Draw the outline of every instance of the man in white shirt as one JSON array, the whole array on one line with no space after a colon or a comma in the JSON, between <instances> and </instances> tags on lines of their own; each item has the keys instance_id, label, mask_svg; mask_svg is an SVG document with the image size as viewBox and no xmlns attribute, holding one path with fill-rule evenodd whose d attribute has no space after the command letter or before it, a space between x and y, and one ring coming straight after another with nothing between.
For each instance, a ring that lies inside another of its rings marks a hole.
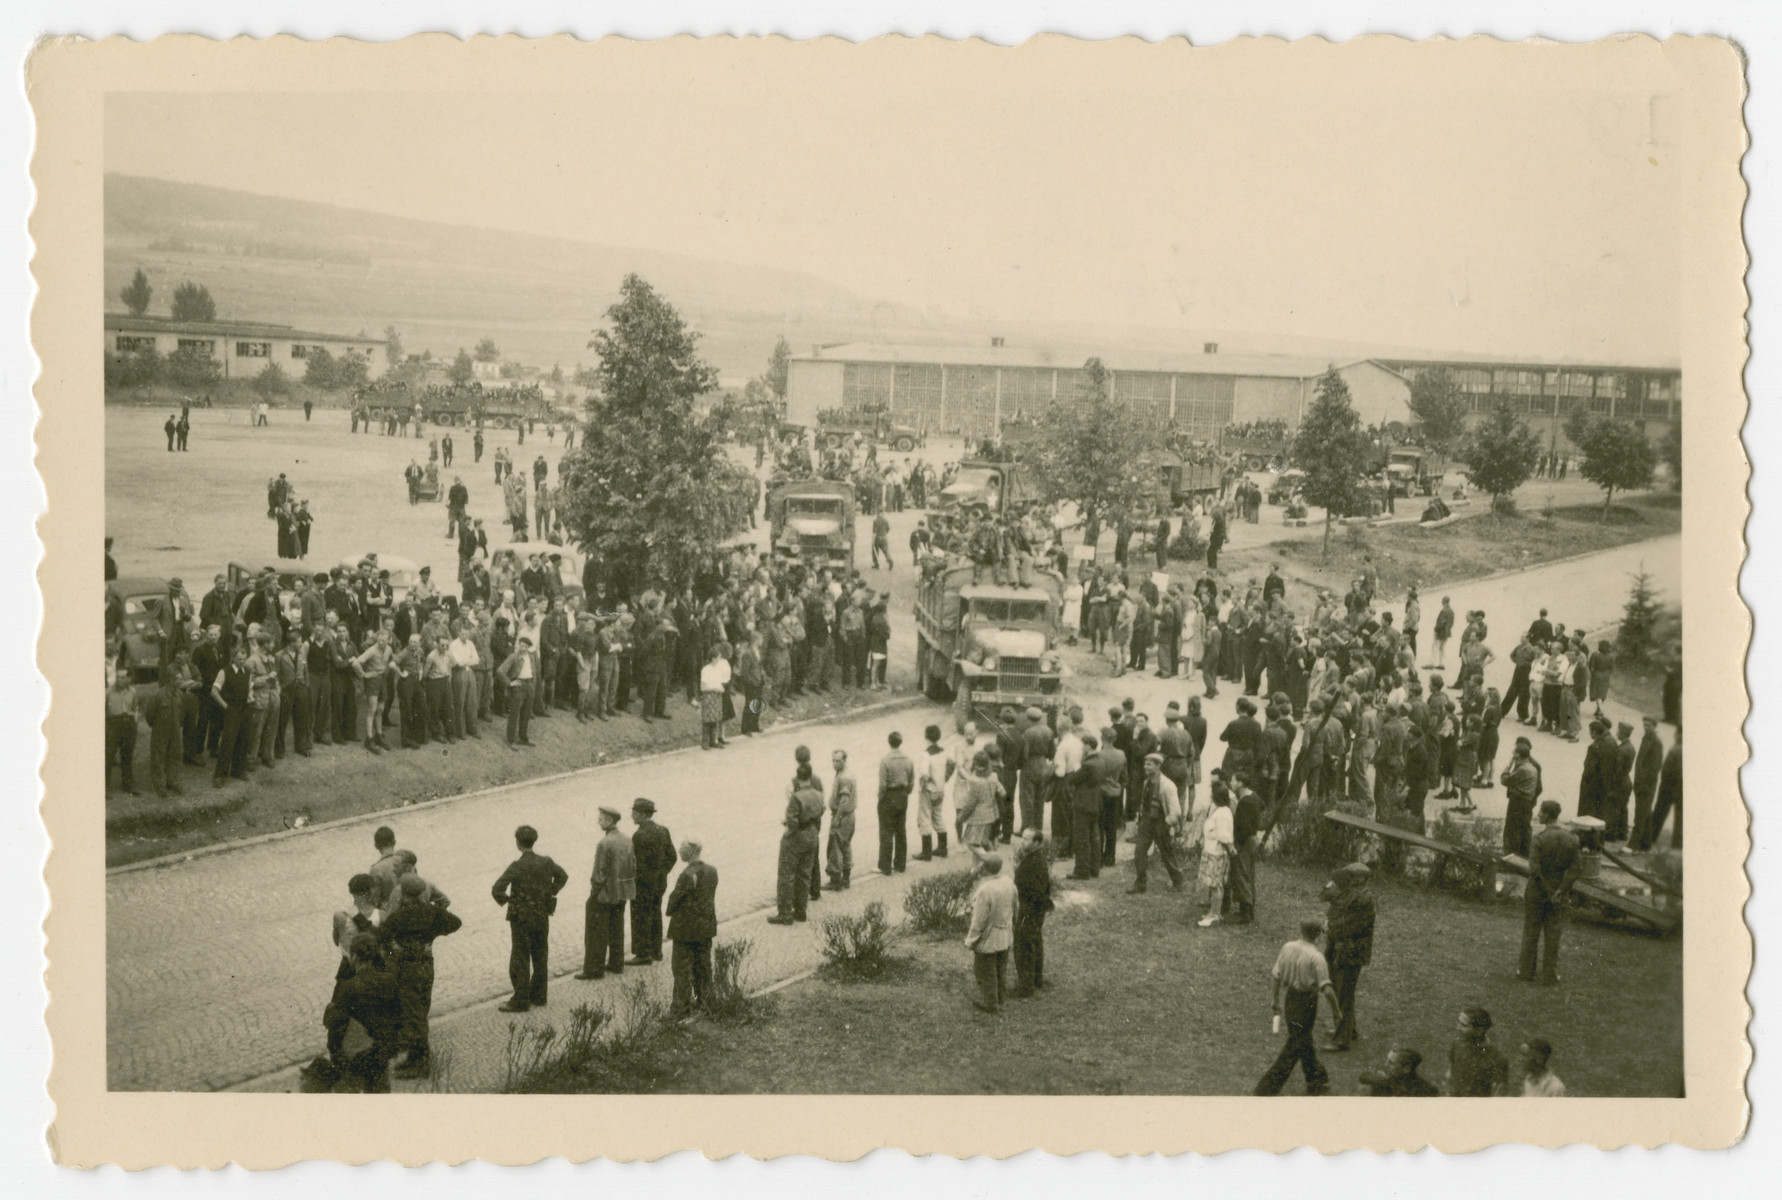
<instances>
[{"instance_id":1,"label":"man in white shirt","mask_svg":"<svg viewBox=\"0 0 1782 1200\"><path fill-rule=\"evenodd\" d=\"M476 725L477 702L475 669L480 665L480 655L465 626L465 618L458 618L451 623L452 641L447 645L451 663L452 725L458 736L481 737Z\"/></svg>"},{"instance_id":2,"label":"man in white shirt","mask_svg":"<svg viewBox=\"0 0 1782 1200\"><path fill-rule=\"evenodd\" d=\"M1069 786L1065 784L1083 765L1084 747L1080 734L1081 709L1074 707L1066 714L1060 713L1053 765L1053 779L1058 782L1053 786L1052 805L1052 838L1058 857L1069 857L1072 847L1073 813Z\"/></svg>"},{"instance_id":3,"label":"man in white shirt","mask_svg":"<svg viewBox=\"0 0 1782 1200\"><path fill-rule=\"evenodd\" d=\"M925 728L927 743L926 752L917 764L917 829L921 839L921 851L912 857L922 861L948 857L948 828L943 815L947 784L953 777L956 767L954 757L941 745L941 729L937 724Z\"/></svg>"}]
</instances>

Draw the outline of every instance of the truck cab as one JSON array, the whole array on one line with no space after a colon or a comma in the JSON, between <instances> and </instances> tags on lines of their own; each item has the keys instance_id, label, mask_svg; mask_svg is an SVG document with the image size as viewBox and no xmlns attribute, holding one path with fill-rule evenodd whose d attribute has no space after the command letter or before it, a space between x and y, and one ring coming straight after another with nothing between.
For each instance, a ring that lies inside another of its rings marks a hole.
<instances>
[{"instance_id":1,"label":"truck cab","mask_svg":"<svg viewBox=\"0 0 1782 1200\"><path fill-rule=\"evenodd\" d=\"M1395 496L1409 496L1413 494L1432 495L1440 488L1446 465L1445 458L1433 451L1423 448L1406 446L1391 449L1385 471L1388 485Z\"/></svg>"},{"instance_id":2,"label":"truck cab","mask_svg":"<svg viewBox=\"0 0 1782 1200\"><path fill-rule=\"evenodd\" d=\"M952 480L937 493L934 506L939 512L981 503L992 513L1000 513L1010 505L1033 502L1042 498L1024 466L1017 462L963 461Z\"/></svg>"},{"instance_id":3,"label":"truck cab","mask_svg":"<svg viewBox=\"0 0 1782 1200\"><path fill-rule=\"evenodd\" d=\"M1035 570L1029 587L971 582L974 569L966 563L928 570L917 591L918 679L924 690L936 698L951 693L956 727L980 712L1006 706L1039 708L1053 716L1064 703L1064 680L1069 674L1056 648L1062 601L1063 579L1051 571Z\"/></svg>"},{"instance_id":4,"label":"truck cab","mask_svg":"<svg viewBox=\"0 0 1782 1200\"><path fill-rule=\"evenodd\" d=\"M855 498L852 484L825 480L807 480L782 484L768 492L767 507L774 557L804 560L812 566L852 566L854 559L855 523Z\"/></svg>"}]
</instances>

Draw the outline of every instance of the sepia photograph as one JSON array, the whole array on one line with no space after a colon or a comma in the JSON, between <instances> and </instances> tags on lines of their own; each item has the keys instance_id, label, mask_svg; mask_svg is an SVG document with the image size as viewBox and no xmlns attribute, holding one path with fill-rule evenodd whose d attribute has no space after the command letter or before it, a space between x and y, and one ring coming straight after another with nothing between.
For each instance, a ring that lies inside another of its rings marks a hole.
<instances>
[{"instance_id":1,"label":"sepia photograph","mask_svg":"<svg viewBox=\"0 0 1782 1200\"><path fill-rule=\"evenodd\" d=\"M554 46L532 87L455 88L473 47L428 45L439 83L343 53L325 83L286 68L305 44L192 48L215 74L100 90L78 340L86 495L103 501L103 665L75 685L103 695L104 777L65 797L95 841L85 891L102 916L102 1023L89 1029L107 1093L385 1093L410 1096L1044 1097L1698 1099L1689 944L1750 946L1739 923L1685 931L1685 831L1715 848L1690 890L1737 872L1744 810L1725 740L1742 718L1743 619L1684 605L1688 582L1729 589L1739 551L1683 537L1698 491L1742 474L1736 360L1690 353L1692 95L1664 75L1661 43L1546 48L1563 80L1521 87L1469 44L1385 49L1405 70L1371 80L1365 47L1300 47L1245 59L1045 38L1024 48L733 43ZM1684 661L1717 692L1707 794L1684 814ZM1078 65L1108 86L1047 86Z\"/></svg>"}]
</instances>

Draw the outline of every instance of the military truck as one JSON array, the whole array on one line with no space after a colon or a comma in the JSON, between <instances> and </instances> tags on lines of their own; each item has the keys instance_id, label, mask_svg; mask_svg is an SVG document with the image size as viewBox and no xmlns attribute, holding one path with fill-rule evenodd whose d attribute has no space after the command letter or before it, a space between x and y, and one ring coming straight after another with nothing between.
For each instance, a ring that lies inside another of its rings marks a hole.
<instances>
[{"instance_id":1,"label":"military truck","mask_svg":"<svg viewBox=\"0 0 1782 1200\"><path fill-rule=\"evenodd\" d=\"M1219 462L1209 453L1184 455L1168 449L1148 449L1139 453L1134 461L1144 479L1151 483L1152 490L1141 515L1150 517L1179 508L1195 500L1217 494L1221 489L1223 471Z\"/></svg>"},{"instance_id":2,"label":"military truck","mask_svg":"<svg viewBox=\"0 0 1782 1200\"><path fill-rule=\"evenodd\" d=\"M983 712L995 713L1004 706L1041 708L1055 727L1058 712L1065 706L1064 681L1070 674L1058 651L1064 581L1057 573L1043 569L1031 569L1029 586L973 582L974 566L957 560L925 566L918 588L915 609L917 632L917 680L925 693L935 700L951 699L956 730Z\"/></svg>"},{"instance_id":3,"label":"military truck","mask_svg":"<svg viewBox=\"0 0 1782 1200\"><path fill-rule=\"evenodd\" d=\"M1020 463L968 460L961 463L953 480L935 494L933 507L939 512L981 503L994 513L999 513L1011 506L1040 501L1042 497L1030 471Z\"/></svg>"},{"instance_id":4,"label":"military truck","mask_svg":"<svg viewBox=\"0 0 1782 1200\"><path fill-rule=\"evenodd\" d=\"M852 483L819 479L784 482L769 489L766 500L766 514L770 526L772 558L801 560L814 568L824 566L852 567L854 561L856 496Z\"/></svg>"},{"instance_id":5,"label":"military truck","mask_svg":"<svg viewBox=\"0 0 1782 1200\"><path fill-rule=\"evenodd\" d=\"M886 445L898 452L907 453L914 450L920 441L920 433L915 427L894 421L886 409L853 409L831 408L818 413L818 444L837 449L858 434L870 441Z\"/></svg>"},{"instance_id":6,"label":"military truck","mask_svg":"<svg viewBox=\"0 0 1782 1200\"><path fill-rule=\"evenodd\" d=\"M1414 446L1398 446L1390 450L1385 471L1387 481L1394 495L1407 497L1413 494L1432 495L1440 488L1447 465L1445 456L1431 449Z\"/></svg>"}]
</instances>

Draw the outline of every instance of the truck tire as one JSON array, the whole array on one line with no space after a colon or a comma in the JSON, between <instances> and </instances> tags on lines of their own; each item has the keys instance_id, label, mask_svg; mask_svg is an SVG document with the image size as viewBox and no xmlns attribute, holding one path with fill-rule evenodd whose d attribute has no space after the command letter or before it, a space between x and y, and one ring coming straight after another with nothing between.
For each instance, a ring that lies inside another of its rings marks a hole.
<instances>
[{"instance_id":1,"label":"truck tire","mask_svg":"<svg viewBox=\"0 0 1782 1200\"><path fill-rule=\"evenodd\" d=\"M839 449L843 444L844 438L838 434L829 434L824 437L824 445L829 448L834 449Z\"/></svg>"},{"instance_id":2,"label":"truck tire","mask_svg":"<svg viewBox=\"0 0 1782 1200\"><path fill-rule=\"evenodd\" d=\"M900 437L894 444L894 449L905 454L914 450L914 440L908 437Z\"/></svg>"}]
</instances>

